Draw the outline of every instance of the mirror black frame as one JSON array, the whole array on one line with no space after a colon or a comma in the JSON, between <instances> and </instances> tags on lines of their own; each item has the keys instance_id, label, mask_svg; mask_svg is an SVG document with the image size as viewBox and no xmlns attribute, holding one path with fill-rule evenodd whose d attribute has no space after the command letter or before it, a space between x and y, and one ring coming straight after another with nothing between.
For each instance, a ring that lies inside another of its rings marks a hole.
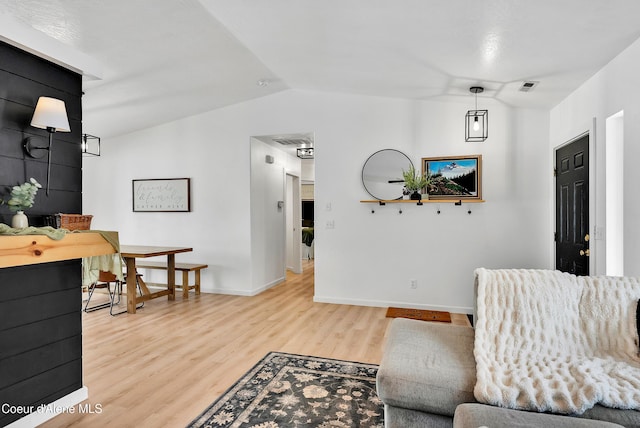
<instances>
[{"instance_id":1,"label":"mirror black frame","mask_svg":"<svg viewBox=\"0 0 640 428\"><path fill-rule=\"evenodd\" d=\"M404 153L396 149L382 149L372 154L365 162L362 169L362 182L367 193L377 200L387 200L402 199L402 191L400 188L398 197L381 197L386 195L381 194L377 191L372 189L371 186L367 187L367 181L365 178L367 165L371 165L372 160L381 158L380 156L393 152L394 156L400 155L399 159L406 160L407 162L405 168L398 167L398 176L388 176L384 177L384 172L380 175L389 185L403 184L404 180L402 177L402 170L409 170L413 165L411 159Z\"/></svg>"}]
</instances>

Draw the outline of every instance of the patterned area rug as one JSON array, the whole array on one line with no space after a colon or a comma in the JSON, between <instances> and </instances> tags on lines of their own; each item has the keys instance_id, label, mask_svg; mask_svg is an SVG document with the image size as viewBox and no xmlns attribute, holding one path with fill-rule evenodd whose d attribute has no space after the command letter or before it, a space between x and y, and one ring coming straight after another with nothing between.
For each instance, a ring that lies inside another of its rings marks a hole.
<instances>
[{"instance_id":1,"label":"patterned area rug","mask_svg":"<svg viewBox=\"0 0 640 428\"><path fill-rule=\"evenodd\" d=\"M376 393L375 379L378 367L376 365L274 352L267 355L187 427L221 427L271 428L290 427L357 427L380 428L384 426L383 406Z\"/></svg>"}]
</instances>

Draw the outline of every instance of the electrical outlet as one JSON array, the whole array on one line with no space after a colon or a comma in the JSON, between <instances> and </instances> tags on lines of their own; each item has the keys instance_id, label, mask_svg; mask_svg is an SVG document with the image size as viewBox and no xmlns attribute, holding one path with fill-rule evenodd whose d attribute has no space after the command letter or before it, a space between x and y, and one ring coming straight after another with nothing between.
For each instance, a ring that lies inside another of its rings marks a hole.
<instances>
[{"instance_id":1,"label":"electrical outlet","mask_svg":"<svg viewBox=\"0 0 640 428\"><path fill-rule=\"evenodd\" d=\"M335 224L334 220L327 220L326 223L326 229L333 229L335 228Z\"/></svg>"},{"instance_id":2,"label":"electrical outlet","mask_svg":"<svg viewBox=\"0 0 640 428\"><path fill-rule=\"evenodd\" d=\"M409 280L410 288L413 289L417 289L417 279L411 279Z\"/></svg>"}]
</instances>

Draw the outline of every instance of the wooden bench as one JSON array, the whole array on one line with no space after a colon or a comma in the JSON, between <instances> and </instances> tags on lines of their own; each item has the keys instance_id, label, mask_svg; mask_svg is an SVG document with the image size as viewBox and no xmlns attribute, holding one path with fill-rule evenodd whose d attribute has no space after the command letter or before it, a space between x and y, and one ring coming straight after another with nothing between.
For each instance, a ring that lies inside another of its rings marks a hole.
<instances>
[{"instance_id":1,"label":"wooden bench","mask_svg":"<svg viewBox=\"0 0 640 428\"><path fill-rule=\"evenodd\" d=\"M201 270L207 268L208 264L188 263L175 263L175 271L182 271L182 284L176 284L176 288L182 288L183 296L184 299L188 299L188 291L194 288L196 296L200 294L201 276ZM136 264L136 268L141 269L153 269L168 270L167 263L165 262L144 261L141 260ZM189 284L189 272L195 272L195 279L193 284Z\"/></svg>"}]
</instances>

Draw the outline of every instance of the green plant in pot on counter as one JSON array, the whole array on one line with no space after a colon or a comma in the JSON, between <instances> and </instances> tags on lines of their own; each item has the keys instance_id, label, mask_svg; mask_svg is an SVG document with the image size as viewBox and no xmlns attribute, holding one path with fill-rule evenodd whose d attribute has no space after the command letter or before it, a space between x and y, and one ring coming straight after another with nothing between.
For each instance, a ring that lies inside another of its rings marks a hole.
<instances>
[{"instance_id":1,"label":"green plant in pot on counter","mask_svg":"<svg viewBox=\"0 0 640 428\"><path fill-rule=\"evenodd\" d=\"M410 193L410 199L414 200L418 200L422 199L421 190L427 186L431 181L431 177L430 173L423 174L419 174L412 165L407 172L403 170L403 176L405 187Z\"/></svg>"},{"instance_id":2,"label":"green plant in pot on counter","mask_svg":"<svg viewBox=\"0 0 640 428\"><path fill-rule=\"evenodd\" d=\"M42 186L33 177L29 181L17 186L13 186L11 193L11 198L7 203L9 209L13 212L23 211L30 208L34 205L36 193Z\"/></svg>"},{"instance_id":3,"label":"green plant in pot on counter","mask_svg":"<svg viewBox=\"0 0 640 428\"><path fill-rule=\"evenodd\" d=\"M34 204L37 191L42 187L33 177L29 181L17 186L13 186L11 192L11 197L8 202L6 202L10 210L15 213L14 217L12 219L12 228L24 228L28 226L28 220L24 212L27 208L31 208ZM2 200L2 204L4 204L5 200Z\"/></svg>"}]
</instances>

